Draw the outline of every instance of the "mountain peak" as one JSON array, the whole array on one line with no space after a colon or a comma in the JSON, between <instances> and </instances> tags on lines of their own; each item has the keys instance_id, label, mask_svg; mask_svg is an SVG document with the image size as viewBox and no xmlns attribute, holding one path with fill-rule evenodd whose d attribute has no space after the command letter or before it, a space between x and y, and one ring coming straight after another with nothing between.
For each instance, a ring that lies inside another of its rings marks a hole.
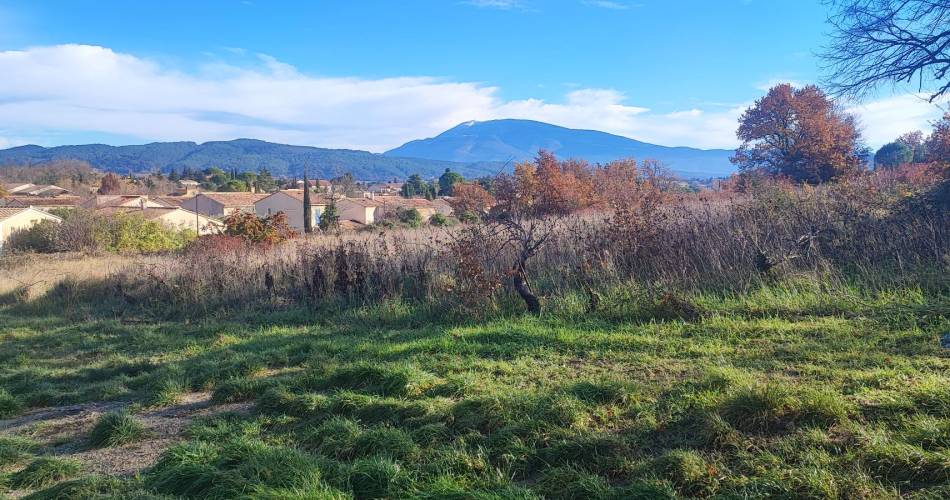
<instances>
[{"instance_id":1,"label":"mountain peak","mask_svg":"<svg viewBox=\"0 0 950 500\"><path fill-rule=\"evenodd\" d=\"M498 119L494 120L464 122L434 137L412 141L386 152L386 156L420 158L467 163L524 161L535 157L539 149L548 150L563 158L584 159L593 163L603 163L622 158L647 159L658 160L679 174L690 177L724 176L734 172L734 167L729 161L732 151L659 146L600 131L573 129L533 120L515 119Z\"/></svg>"}]
</instances>

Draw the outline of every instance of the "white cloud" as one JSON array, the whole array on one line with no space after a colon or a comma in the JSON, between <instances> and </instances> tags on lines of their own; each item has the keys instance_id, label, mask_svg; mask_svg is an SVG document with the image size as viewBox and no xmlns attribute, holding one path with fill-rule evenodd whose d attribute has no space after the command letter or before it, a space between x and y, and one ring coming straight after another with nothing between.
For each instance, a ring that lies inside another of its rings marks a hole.
<instances>
[{"instance_id":1,"label":"white cloud","mask_svg":"<svg viewBox=\"0 0 950 500\"><path fill-rule=\"evenodd\" d=\"M121 137L138 142L182 140L207 141L246 137L284 143L383 151L413 139L430 137L464 121L503 118L533 119L569 127L601 130L657 144L702 147L734 147L737 118L747 104L703 107L660 113L629 103L636 100L613 89L576 88L569 92L560 103L537 99L502 100L496 87L470 82L456 82L430 77L402 77L375 79L318 77L302 73L296 68L263 53L244 60L253 66L233 66L218 61L189 74L146 59L96 46L61 45L0 52L0 74L17 76L0 79L0 146L6 147L31 142L50 144L46 138L71 135ZM874 146L879 137L892 138L907 130L926 127L926 120L937 116L915 99L895 98L866 104L857 111Z\"/></svg>"},{"instance_id":2,"label":"white cloud","mask_svg":"<svg viewBox=\"0 0 950 500\"><path fill-rule=\"evenodd\" d=\"M894 140L904 133L921 129L926 135L931 129L930 122L939 118L942 113L942 109L926 101L930 94L921 93L889 97L850 107L846 110L857 116L862 127L865 141L870 145L875 148Z\"/></svg>"},{"instance_id":3,"label":"white cloud","mask_svg":"<svg viewBox=\"0 0 950 500\"><path fill-rule=\"evenodd\" d=\"M522 7L520 0L468 0L463 3L482 8L487 8L503 10L509 10Z\"/></svg>"},{"instance_id":4,"label":"white cloud","mask_svg":"<svg viewBox=\"0 0 950 500\"><path fill-rule=\"evenodd\" d=\"M630 5L623 3L615 1L605 0L583 0L583 4L591 6L614 10L626 10L630 8Z\"/></svg>"}]
</instances>

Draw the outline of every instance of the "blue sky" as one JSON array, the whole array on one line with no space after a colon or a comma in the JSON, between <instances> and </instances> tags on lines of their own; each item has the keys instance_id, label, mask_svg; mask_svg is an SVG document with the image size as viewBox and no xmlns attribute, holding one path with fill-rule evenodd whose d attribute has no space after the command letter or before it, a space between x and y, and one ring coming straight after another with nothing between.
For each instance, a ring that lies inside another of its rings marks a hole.
<instances>
[{"instance_id":1,"label":"blue sky","mask_svg":"<svg viewBox=\"0 0 950 500\"><path fill-rule=\"evenodd\" d=\"M289 143L383 151L410 139L431 136L464 120L512 117L537 119L571 127L599 129L666 145L733 147L736 116L771 84L781 81L808 83L821 79L816 55L824 42L826 9L819 0L729 0L707 1L612 0L272 1L255 0L181 1L31 1L0 1L0 72L19 78L0 80L0 148L30 142L46 145L97 141L119 144L164 140L216 140L246 136ZM868 142L875 146L909 129L923 128L939 111L898 89L887 91L864 103L848 103L863 121Z\"/></svg>"}]
</instances>

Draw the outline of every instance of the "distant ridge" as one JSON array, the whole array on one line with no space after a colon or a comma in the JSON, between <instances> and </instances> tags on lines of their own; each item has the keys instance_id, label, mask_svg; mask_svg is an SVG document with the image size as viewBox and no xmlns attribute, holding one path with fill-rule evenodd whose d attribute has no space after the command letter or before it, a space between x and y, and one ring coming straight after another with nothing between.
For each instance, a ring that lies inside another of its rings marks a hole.
<instances>
[{"instance_id":1,"label":"distant ridge","mask_svg":"<svg viewBox=\"0 0 950 500\"><path fill-rule=\"evenodd\" d=\"M500 164L474 162L470 164L428 159L401 158L394 156L385 156L364 151L285 145L250 139L238 139L229 141L216 141L199 144L192 142L151 143L142 145L114 146L98 144L53 147L49 148L33 145L20 146L0 151L0 166L15 164L19 165L40 163L56 160L83 160L100 169L122 173L179 170L186 167L197 170L212 167L250 171L266 168L275 176L302 176L305 167L311 176L330 178L349 172L360 180L383 180L395 178L405 178L416 172L426 177L437 177L448 167L468 177L494 174L500 168Z\"/></svg>"},{"instance_id":2,"label":"distant ridge","mask_svg":"<svg viewBox=\"0 0 950 500\"><path fill-rule=\"evenodd\" d=\"M503 119L499 120L465 122L432 138L411 141L383 154L394 157L408 157L459 162L496 162L510 160L519 161L533 158L539 149L546 149L563 158L576 158L602 163L621 158L652 159L662 162L681 175L689 177L715 177L728 175L736 170L729 160L734 151L718 149L707 150L685 147L670 147L655 145L600 131L572 129L530 120Z\"/></svg>"},{"instance_id":3,"label":"distant ridge","mask_svg":"<svg viewBox=\"0 0 950 500\"><path fill-rule=\"evenodd\" d=\"M469 178L496 174L508 162L534 158L540 148L552 151L559 157L584 159L593 163L605 163L619 158L652 159L660 161L683 177L718 177L730 175L735 170L729 159L733 151L659 146L604 132L572 129L535 121L507 119L503 120L465 122L432 138L411 141L382 154L353 150L287 145L251 139L205 142L159 142L141 145L115 146L96 144L50 147L28 145L0 150L0 165L27 165L59 160L82 160L99 169L122 173L135 173L188 168L196 170L212 167L250 171L266 168L275 176L301 176L306 168L312 177L330 178L349 172L361 180L403 179L416 173L428 178L438 177L447 167Z\"/></svg>"}]
</instances>

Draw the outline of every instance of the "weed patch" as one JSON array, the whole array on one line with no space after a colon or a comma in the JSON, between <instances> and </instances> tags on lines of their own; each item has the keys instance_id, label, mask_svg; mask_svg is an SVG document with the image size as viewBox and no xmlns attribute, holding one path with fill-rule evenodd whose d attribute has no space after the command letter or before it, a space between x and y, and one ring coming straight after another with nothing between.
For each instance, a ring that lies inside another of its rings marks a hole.
<instances>
[{"instance_id":1,"label":"weed patch","mask_svg":"<svg viewBox=\"0 0 950 500\"><path fill-rule=\"evenodd\" d=\"M25 468L11 475L9 483L13 489L37 489L74 477L82 471L82 465L77 461L45 457L41 457L33 461Z\"/></svg>"},{"instance_id":2,"label":"weed patch","mask_svg":"<svg viewBox=\"0 0 950 500\"><path fill-rule=\"evenodd\" d=\"M93 447L108 447L117 446L133 442L142 438L146 432L144 426L131 415L125 412L113 412L103 415L98 419L89 436L89 444Z\"/></svg>"},{"instance_id":3,"label":"weed patch","mask_svg":"<svg viewBox=\"0 0 950 500\"><path fill-rule=\"evenodd\" d=\"M22 406L18 400L5 389L0 388L0 419L3 419L13 417L21 411Z\"/></svg>"}]
</instances>

